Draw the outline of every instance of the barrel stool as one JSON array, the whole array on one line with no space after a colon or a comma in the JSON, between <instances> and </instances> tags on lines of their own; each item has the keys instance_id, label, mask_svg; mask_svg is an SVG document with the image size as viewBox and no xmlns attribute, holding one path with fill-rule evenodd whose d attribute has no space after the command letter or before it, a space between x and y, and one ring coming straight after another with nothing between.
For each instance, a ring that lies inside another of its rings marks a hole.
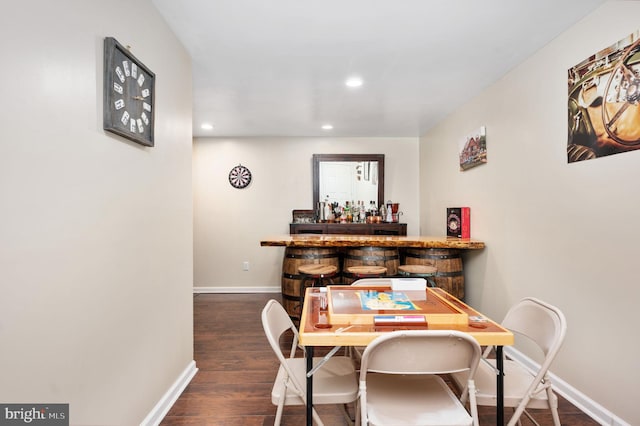
<instances>
[{"instance_id":1,"label":"barrel stool","mask_svg":"<svg viewBox=\"0 0 640 426\"><path fill-rule=\"evenodd\" d=\"M436 266L437 271L435 279L436 286L444 290L460 300L464 300L465 291L462 259L461 254L461 250L457 249L414 248L407 248L404 252L404 261L401 263L407 265L415 264Z\"/></svg>"},{"instance_id":2,"label":"barrel stool","mask_svg":"<svg viewBox=\"0 0 640 426\"><path fill-rule=\"evenodd\" d=\"M298 273L302 278L300 284L300 310L302 310L303 303L305 294L306 284L307 281L311 281L311 287L326 286L328 281L328 283L333 285L333 279L337 274L338 269L335 265L323 264L307 264L298 266Z\"/></svg>"},{"instance_id":3,"label":"barrel stool","mask_svg":"<svg viewBox=\"0 0 640 426\"><path fill-rule=\"evenodd\" d=\"M400 263L399 251L397 247L387 247L364 246L360 247L352 247L348 248L345 254L343 264L343 284L351 284L353 280L361 278L378 278L381 276L396 276L398 267ZM353 270L365 275L356 276L348 270L354 267L367 267L362 270L355 269ZM385 268L386 272L381 273L379 269L374 268L379 267Z\"/></svg>"},{"instance_id":4,"label":"barrel stool","mask_svg":"<svg viewBox=\"0 0 640 426\"><path fill-rule=\"evenodd\" d=\"M304 265L332 265L336 267L339 275L340 267L340 255L338 251L335 247L287 247L283 258L282 271L282 303L293 322L299 324L302 308L300 302L301 298L304 298L304 293L300 292L302 277L298 272L298 268Z\"/></svg>"},{"instance_id":5,"label":"barrel stool","mask_svg":"<svg viewBox=\"0 0 640 426\"><path fill-rule=\"evenodd\" d=\"M437 269L435 266L425 265L411 264L406 265L400 265L398 268L398 275L402 277L418 278L422 278L426 279L429 287L436 287L435 278L437 274Z\"/></svg>"},{"instance_id":6,"label":"barrel stool","mask_svg":"<svg viewBox=\"0 0 640 426\"><path fill-rule=\"evenodd\" d=\"M366 278L380 278L384 277L387 273L387 269L386 267L371 265L372 266L365 265L360 266L350 266L346 268L346 273L355 280Z\"/></svg>"}]
</instances>

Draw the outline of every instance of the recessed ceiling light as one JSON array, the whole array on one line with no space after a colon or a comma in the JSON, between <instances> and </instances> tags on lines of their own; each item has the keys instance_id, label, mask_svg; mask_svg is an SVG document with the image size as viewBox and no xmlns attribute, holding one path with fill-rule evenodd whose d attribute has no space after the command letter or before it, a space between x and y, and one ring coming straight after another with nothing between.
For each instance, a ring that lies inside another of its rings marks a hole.
<instances>
[{"instance_id":1,"label":"recessed ceiling light","mask_svg":"<svg viewBox=\"0 0 640 426\"><path fill-rule=\"evenodd\" d=\"M349 78L345 81L345 85L352 88L356 88L362 86L363 84L363 80L359 77L355 76Z\"/></svg>"},{"instance_id":2,"label":"recessed ceiling light","mask_svg":"<svg viewBox=\"0 0 640 426\"><path fill-rule=\"evenodd\" d=\"M201 125L201 129L206 130L211 130L213 129L213 125L209 123L204 123Z\"/></svg>"},{"instance_id":3,"label":"recessed ceiling light","mask_svg":"<svg viewBox=\"0 0 640 426\"><path fill-rule=\"evenodd\" d=\"M329 124L324 124L323 126L322 124L322 129L325 130L331 130L333 129L333 125Z\"/></svg>"}]
</instances>

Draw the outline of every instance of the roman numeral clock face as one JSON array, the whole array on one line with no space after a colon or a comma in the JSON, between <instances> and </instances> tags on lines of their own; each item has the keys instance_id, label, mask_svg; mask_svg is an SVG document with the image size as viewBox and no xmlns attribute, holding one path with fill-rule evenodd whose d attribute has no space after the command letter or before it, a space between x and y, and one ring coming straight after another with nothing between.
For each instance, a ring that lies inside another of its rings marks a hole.
<instances>
[{"instance_id":1,"label":"roman numeral clock face","mask_svg":"<svg viewBox=\"0 0 640 426\"><path fill-rule=\"evenodd\" d=\"M104 76L104 130L117 134L138 143L148 146L154 146L154 95L155 75L113 38L109 37L105 39Z\"/></svg>"}]
</instances>

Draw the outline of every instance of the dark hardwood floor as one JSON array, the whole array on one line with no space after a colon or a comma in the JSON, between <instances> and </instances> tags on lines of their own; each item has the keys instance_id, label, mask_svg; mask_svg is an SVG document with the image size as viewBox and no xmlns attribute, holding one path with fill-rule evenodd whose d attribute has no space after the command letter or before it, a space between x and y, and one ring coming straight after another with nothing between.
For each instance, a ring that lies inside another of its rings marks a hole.
<instances>
[{"instance_id":1,"label":"dark hardwood floor","mask_svg":"<svg viewBox=\"0 0 640 426\"><path fill-rule=\"evenodd\" d=\"M197 425L242 426L273 425L276 407L271 404L270 392L277 369L277 361L264 335L260 317L262 308L269 299L281 300L279 294L194 294L194 357L199 371L160 425ZM563 426L585 426L599 424L560 397L560 416ZM326 426L346 425L338 407L331 406L319 406L318 411ZM304 407L285 407L282 425L287 426L305 425ZM495 409L488 407L479 407L481 426L495 425ZM553 424L548 410L531 410L534 417L541 426ZM523 416L522 425L533 424ZM509 416L509 408L504 415Z\"/></svg>"}]
</instances>

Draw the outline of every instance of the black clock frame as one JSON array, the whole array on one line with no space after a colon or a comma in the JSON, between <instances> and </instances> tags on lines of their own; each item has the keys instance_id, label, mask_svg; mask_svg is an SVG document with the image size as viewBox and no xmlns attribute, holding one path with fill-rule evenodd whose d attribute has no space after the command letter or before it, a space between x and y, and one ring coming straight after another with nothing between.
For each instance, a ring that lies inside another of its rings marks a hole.
<instances>
[{"instance_id":1,"label":"black clock frame","mask_svg":"<svg viewBox=\"0 0 640 426\"><path fill-rule=\"evenodd\" d=\"M113 37L106 37L104 40L104 68L103 121L103 129L145 146L154 147L155 109L155 74ZM151 107L148 118L149 124L145 126L145 131L141 133L137 132L132 132L127 126L122 123L120 119L122 115L115 107L115 102L120 95L114 92L115 65L121 57L126 58L131 63L133 63L149 77L144 80L150 80L148 86L150 93L148 103Z\"/></svg>"}]
</instances>

